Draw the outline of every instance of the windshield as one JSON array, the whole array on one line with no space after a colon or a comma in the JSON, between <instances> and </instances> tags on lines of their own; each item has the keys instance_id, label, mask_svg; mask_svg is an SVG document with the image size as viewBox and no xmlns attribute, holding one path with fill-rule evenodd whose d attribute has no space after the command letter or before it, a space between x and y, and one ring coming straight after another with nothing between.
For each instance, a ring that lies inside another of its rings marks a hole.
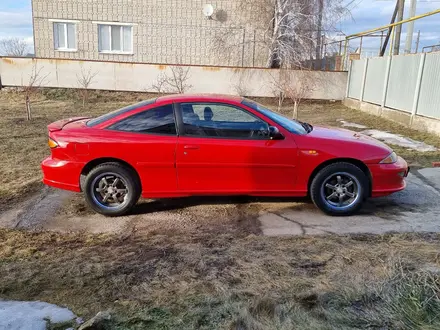
<instances>
[{"instance_id":1,"label":"windshield","mask_svg":"<svg viewBox=\"0 0 440 330\"><path fill-rule=\"evenodd\" d=\"M288 118L267 108L260 104L255 102L248 99L244 99L241 103L261 113L283 127L285 129L292 133L302 135L306 134L312 130L311 125L299 122ZM306 128L309 127L311 128Z\"/></svg>"},{"instance_id":2,"label":"windshield","mask_svg":"<svg viewBox=\"0 0 440 330\"><path fill-rule=\"evenodd\" d=\"M103 115L94 119L90 120L87 122L87 126L92 127L102 123L108 120L116 117L122 114L136 109L145 106L152 104L156 102L156 98L155 98L153 99L152 99L140 102L109 113Z\"/></svg>"}]
</instances>

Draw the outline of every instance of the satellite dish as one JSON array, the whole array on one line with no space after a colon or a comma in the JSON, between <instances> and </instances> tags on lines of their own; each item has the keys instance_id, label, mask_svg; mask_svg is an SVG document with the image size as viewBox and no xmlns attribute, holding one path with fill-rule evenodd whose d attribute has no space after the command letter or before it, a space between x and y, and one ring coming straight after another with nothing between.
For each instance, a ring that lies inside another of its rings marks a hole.
<instances>
[{"instance_id":1,"label":"satellite dish","mask_svg":"<svg viewBox=\"0 0 440 330\"><path fill-rule=\"evenodd\" d=\"M211 19L213 14L214 14L214 8L211 4L207 4L203 6L203 12L206 17L210 19Z\"/></svg>"}]
</instances>

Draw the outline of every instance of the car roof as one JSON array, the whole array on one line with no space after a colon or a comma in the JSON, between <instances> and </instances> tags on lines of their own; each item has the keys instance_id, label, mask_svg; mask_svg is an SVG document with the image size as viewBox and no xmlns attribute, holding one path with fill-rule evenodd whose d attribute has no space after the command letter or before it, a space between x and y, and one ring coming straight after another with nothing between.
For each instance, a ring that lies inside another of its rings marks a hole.
<instances>
[{"instance_id":1,"label":"car roof","mask_svg":"<svg viewBox=\"0 0 440 330\"><path fill-rule=\"evenodd\" d=\"M170 95L159 97L156 102L168 101L179 102L187 102L196 100L199 101L220 102L223 101L232 101L241 103L243 101L243 97L231 95L213 94L173 94L175 95Z\"/></svg>"}]
</instances>

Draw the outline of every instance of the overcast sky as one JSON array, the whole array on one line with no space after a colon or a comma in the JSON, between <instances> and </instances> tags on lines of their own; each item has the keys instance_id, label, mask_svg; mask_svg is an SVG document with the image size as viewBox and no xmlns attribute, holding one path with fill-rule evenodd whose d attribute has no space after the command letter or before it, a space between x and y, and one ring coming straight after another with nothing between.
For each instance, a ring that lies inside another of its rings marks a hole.
<instances>
[{"instance_id":1,"label":"overcast sky","mask_svg":"<svg viewBox=\"0 0 440 330\"><path fill-rule=\"evenodd\" d=\"M337 24L337 28L346 34L350 34L366 30L388 24L394 9L395 4L395 0L346 0L346 4L350 3L349 7L352 17L345 17ZM30 44L32 41L32 27L31 0L0 0L0 38L11 37L17 37L26 39ZM440 44L440 14L417 21L415 24L415 32L421 29L421 46L436 44ZM440 0L419 0L417 6L417 14L419 14L440 8ZM365 50L372 52L379 48L380 40L375 38L368 38L364 43ZM350 46L357 47L356 42L352 42ZM406 9L405 18L408 14L408 7ZM404 43L405 32L402 37ZM406 0L408 6L410 0Z\"/></svg>"}]
</instances>

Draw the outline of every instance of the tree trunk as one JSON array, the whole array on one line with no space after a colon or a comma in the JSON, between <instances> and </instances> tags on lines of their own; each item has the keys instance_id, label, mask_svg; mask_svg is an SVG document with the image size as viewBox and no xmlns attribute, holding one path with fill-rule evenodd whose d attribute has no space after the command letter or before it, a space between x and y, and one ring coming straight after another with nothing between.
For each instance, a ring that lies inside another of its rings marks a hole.
<instances>
[{"instance_id":1,"label":"tree trunk","mask_svg":"<svg viewBox=\"0 0 440 330\"><path fill-rule=\"evenodd\" d=\"M279 113L283 104L283 98L284 100L283 92L280 92L278 98L278 109Z\"/></svg>"},{"instance_id":2,"label":"tree trunk","mask_svg":"<svg viewBox=\"0 0 440 330\"><path fill-rule=\"evenodd\" d=\"M32 118L31 113L31 108L30 97L28 96L27 95L25 100L26 104L26 108L27 116L27 120L29 120L29 122Z\"/></svg>"},{"instance_id":3,"label":"tree trunk","mask_svg":"<svg viewBox=\"0 0 440 330\"><path fill-rule=\"evenodd\" d=\"M87 101L88 97L88 93L87 89L84 89L83 92L83 102L82 107L85 108L85 105Z\"/></svg>"},{"instance_id":4,"label":"tree trunk","mask_svg":"<svg viewBox=\"0 0 440 330\"><path fill-rule=\"evenodd\" d=\"M282 62L277 44L278 39L282 31L280 31L281 27L280 25L284 12L285 0L276 0L275 3L273 23L273 28L271 45L270 49L268 62L267 66L270 68L280 68L282 63Z\"/></svg>"},{"instance_id":5,"label":"tree trunk","mask_svg":"<svg viewBox=\"0 0 440 330\"><path fill-rule=\"evenodd\" d=\"M293 119L297 120L298 118L298 109L299 105L298 101L295 100L294 103L293 115Z\"/></svg>"}]
</instances>

